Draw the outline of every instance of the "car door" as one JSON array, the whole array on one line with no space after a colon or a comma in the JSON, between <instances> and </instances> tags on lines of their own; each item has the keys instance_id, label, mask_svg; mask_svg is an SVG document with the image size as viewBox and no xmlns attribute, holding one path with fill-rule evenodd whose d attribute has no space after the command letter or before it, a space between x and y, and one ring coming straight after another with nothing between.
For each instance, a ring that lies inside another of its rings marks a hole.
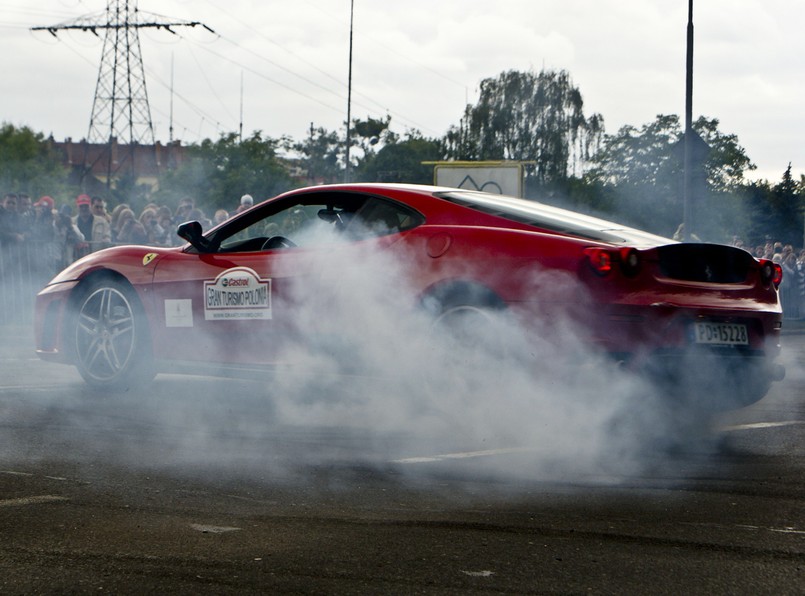
<instances>
[{"instance_id":1,"label":"car door","mask_svg":"<svg viewBox=\"0 0 805 596\"><path fill-rule=\"evenodd\" d=\"M154 355L165 360L233 364L276 364L284 361L287 347L300 339L294 313L296 306L303 297L305 280L317 275L318 257L332 239L328 232L335 222L317 216L327 205L307 196L302 204L299 200L283 200L254 208L205 236L211 248L203 251L188 245L183 251L165 255L156 265L152 290L158 318Z\"/></svg>"},{"instance_id":2,"label":"car door","mask_svg":"<svg viewBox=\"0 0 805 596\"><path fill-rule=\"evenodd\" d=\"M329 344L331 337L314 337L318 331L328 327L317 325L317 319L334 315L327 311L326 295L332 285L345 283L338 275L339 268L347 266L351 253L348 247L384 238L381 244L392 242L402 227L411 227L420 221L415 213L381 199L354 192L310 191L261 204L205 236L208 248L199 251L191 247L165 256L156 264L153 288L163 338L155 348L156 355L170 360L250 365L295 364L294 358L319 344Z\"/></svg>"},{"instance_id":3,"label":"car door","mask_svg":"<svg viewBox=\"0 0 805 596\"><path fill-rule=\"evenodd\" d=\"M215 254L174 253L160 260L155 270L153 289L163 341L155 342L155 356L173 361L212 362L231 364L271 364L281 360L283 343L291 339L293 328L292 308L297 281L309 271L310 250L305 249L275 250L250 253Z\"/></svg>"}]
</instances>

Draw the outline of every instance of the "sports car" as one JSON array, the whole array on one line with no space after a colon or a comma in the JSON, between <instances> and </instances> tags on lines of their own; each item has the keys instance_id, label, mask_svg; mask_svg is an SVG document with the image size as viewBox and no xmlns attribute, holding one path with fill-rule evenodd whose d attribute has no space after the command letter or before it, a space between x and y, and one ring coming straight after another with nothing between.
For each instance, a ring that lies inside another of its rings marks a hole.
<instances>
[{"instance_id":1,"label":"sports car","mask_svg":"<svg viewBox=\"0 0 805 596\"><path fill-rule=\"evenodd\" d=\"M403 329L405 318L424 315L431 322L430 333L456 333L461 323L479 331L479 322L505 317L526 334L560 334L572 323L586 347L611 359L612 365L661 380L669 395L737 408L762 398L785 371L776 361L780 351L781 309L777 291L783 273L779 265L728 245L677 242L636 229L529 200L461 189L399 184L340 184L297 189L262 202L205 232L197 221L180 224L176 233L187 242L181 247L116 246L90 254L61 271L35 298L35 347L40 358L75 365L88 384L102 388L125 387L163 372L241 376L293 365L294 358L323 345L300 320L301 303L317 297L316 318L342 316L328 311L326 274L352 287L356 301L367 298L349 271L369 270L372 256L380 257L405 280L394 293L407 307L396 313ZM352 325L355 321L342 321L329 329Z\"/></svg>"}]
</instances>

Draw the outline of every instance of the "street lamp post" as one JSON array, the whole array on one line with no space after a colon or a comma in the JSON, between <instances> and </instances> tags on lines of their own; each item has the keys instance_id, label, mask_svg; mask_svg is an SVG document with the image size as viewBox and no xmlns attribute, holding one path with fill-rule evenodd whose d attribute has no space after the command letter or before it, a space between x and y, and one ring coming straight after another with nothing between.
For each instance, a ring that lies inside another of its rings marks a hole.
<instances>
[{"instance_id":1,"label":"street lamp post","mask_svg":"<svg viewBox=\"0 0 805 596\"><path fill-rule=\"evenodd\" d=\"M344 178L346 183L350 181L350 169L351 121L351 103L352 81L352 67L353 45L353 26L354 0L350 0L350 22L349 45L348 89L347 112L346 135L345 162L345 174Z\"/></svg>"},{"instance_id":2,"label":"street lamp post","mask_svg":"<svg viewBox=\"0 0 805 596\"><path fill-rule=\"evenodd\" d=\"M693 15L693 0L689 0L687 32L686 75L686 97L685 120L684 147L683 213L684 240L689 241L693 232L693 210L691 192L693 150L692 107L693 79L693 42L694 38Z\"/></svg>"}]
</instances>

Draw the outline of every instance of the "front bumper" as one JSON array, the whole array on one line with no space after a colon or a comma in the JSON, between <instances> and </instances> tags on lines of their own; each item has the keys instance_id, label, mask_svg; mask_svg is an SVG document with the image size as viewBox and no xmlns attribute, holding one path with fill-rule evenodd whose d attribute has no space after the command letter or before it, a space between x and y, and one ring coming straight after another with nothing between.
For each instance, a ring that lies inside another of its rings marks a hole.
<instances>
[{"instance_id":1,"label":"front bumper","mask_svg":"<svg viewBox=\"0 0 805 596\"><path fill-rule=\"evenodd\" d=\"M70 294L79 282L75 280L46 286L36 297L34 317L34 334L36 354L43 360L68 363L70 359L65 341L66 322L70 313Z\"/></svg>"}]
</instances>

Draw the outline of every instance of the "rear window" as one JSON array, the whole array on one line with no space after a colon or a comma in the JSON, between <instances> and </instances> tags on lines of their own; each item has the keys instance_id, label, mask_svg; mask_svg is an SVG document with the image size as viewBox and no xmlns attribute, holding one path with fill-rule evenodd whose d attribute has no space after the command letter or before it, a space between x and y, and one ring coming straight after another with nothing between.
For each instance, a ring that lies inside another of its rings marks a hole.
<instances>
[{"instance_id":1,"label":"rear window","mask_svg":"<svg viewBox=\"0 0 805 596\"><path fill-rule=\"evenodd\" d=\"M501 195L468 191L436 193L440 198L484 213L549 231L615 244L627 242L625 237L617 232L629 232L625 235L632 239L637 234L648 234L611 222L543 204L538 202Z\"/></svg>"}]
</instances>

